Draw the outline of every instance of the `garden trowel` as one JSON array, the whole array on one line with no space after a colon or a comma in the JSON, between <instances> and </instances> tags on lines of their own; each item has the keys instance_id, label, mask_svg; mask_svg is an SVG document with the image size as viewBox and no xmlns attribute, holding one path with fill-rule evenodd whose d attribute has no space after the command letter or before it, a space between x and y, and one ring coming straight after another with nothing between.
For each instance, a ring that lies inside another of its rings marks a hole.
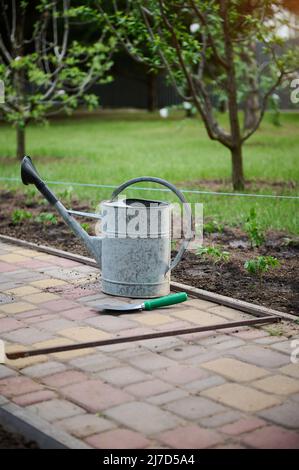
<instances>
[{"instance_id":1,"label":"garden trowel","mask_svg":"<svg viewBox=\"0 0 299 470\"><path fill-rule=\"evenodd\" d=\"M148 300L138 304L130 304L130 303L114 305L115 304L102 304L97 306L98 309L107 311L120 312L132 312L144 310L151 310L162 307L186 301L189 298L185 292L173 294L155 299Z\"/></svg>"}]
</instances>

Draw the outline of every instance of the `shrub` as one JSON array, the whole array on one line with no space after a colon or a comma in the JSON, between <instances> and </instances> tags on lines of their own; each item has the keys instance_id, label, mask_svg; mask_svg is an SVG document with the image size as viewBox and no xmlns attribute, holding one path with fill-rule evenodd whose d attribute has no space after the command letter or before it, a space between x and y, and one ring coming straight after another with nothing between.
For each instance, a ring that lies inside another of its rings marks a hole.
<instances>
[{"instance_id":1,"label":"shrub","mask_svg":"<svg viewBox=\"0 0 299 470\"><path fill-rule=\"evenodd\" d=\"M34 205L35 203L35 199L37 192L38 191L34 188L28 188L26 191L25 205L28 207L30 207Z\"/></svg>"},{"instance_id":2,"label":"shrub","mask_svg":"<svg viewBox=\"0 0 299 470\"><path fill-rule=\"evenodd\" d=\"M211 258L213 260L214 264L218 263L223 264L229 261L230 257L230 256L229 252L225 251L223 251L215 247L211 246L212 247L201 247L197 249L196 254L199 256L203 256Z\"/></svg>"},{"instance_id":3,"label":"shrub","mask_svg":"<svg viewBox=\"0 0 299 470\"><path fill-rule=\"evenodd\" d=\"M245 223L245 230L249 237L251 244L252 248L261 246L264 243L265 239L264 233L263 233L260 225L258 221L257 220L257 216L256 212L254 208L251 208L250 213Z\"/></svg>"},{"instance_id":4,"label":"shrub","mask_svg":"<svg viewBox=\"0 0 299 470\"><path fill-rule=\"evenodd\" d=\"M244 267L247 271L249 273L254 275L259 276L259 277L261 283L263 277L266 272L279 266L280 264L277 258L270 256L259 256L259 257L248 260L245 262Z\"/></svg>"},{"instance_id":5,"label":"shrub","mask_svg":"<svg viewBox=\"0 0 299 470\"><path fill-rule=\"evenodd\" d=\"M70 186L65 189L61 191L58 192L58 198L68 203L70 203L72 200L74 190L72 186Z\"/></svg>"},{"instance_id":6,"label":"shrub","mask_svg":"<svg viewBox=\"0 0 299 470\"><path fill-rule=\"evenodd\" d=\"M22 222L24 220L32 218L32 213L28 211L21 209L17 209L13 211L11 217L12 223L15 225Z\"/></svg>"},{"instance_id":7,"label":"shrub","mask_svg":"<svg viewBox=\"0 0 299 470\"><path fill-rule=\"evenodd\" d=\"M224 225L215 220L213 220L204 224L203 227L204 233L217 233L215 232L222 233L224 229Z\"/></svg>"},{"instance_id":8,"label":"shrub","mask_svg":"<svg viewBox=\"0 0 299 470\"><path fill-rule=\"evenodd\" d=\"M57 224L57 220L56 216L52 213L51 212L49 213L43 212L36 216L34 220L39 223L44 223L42 224L48 225Z\"/></svg>"},{"instance_id":9,"label":"shrub","mask_svg":"<svg viewBox=\"0 0 299 470\"><path fill-rule=\"evenodd\" d=\"M86 223L81 223L81 227L87 232L89 232L90 228L90 224Z\"/></svg>"}]
</instances>

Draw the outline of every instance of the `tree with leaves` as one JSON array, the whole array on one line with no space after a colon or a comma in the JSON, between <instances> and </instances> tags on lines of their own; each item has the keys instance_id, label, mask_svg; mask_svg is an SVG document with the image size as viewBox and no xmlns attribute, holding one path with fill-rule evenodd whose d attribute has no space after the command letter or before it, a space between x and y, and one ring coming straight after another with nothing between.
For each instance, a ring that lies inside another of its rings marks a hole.
<instances>
[{"instance_id":1,"label":"tree with leaves","mask_svg":"<svg viewBox=\"0 0 299 470\"><path fill-rule=\"evenodd\" d=\"M17 158L22 158L25 153L25 128L30 121L43 121L48 116L63 110L69 113L82 103L92 107L97 105L97 97L88 91L93 84L106 82L111 79L109 72L112 65L112 58L115 42L114 37L107 38L103 27L92 43L80 41L74 39L84 27L92 25L96 16L94 10L84 2L68 0L0 0L1 15L0 20L0 76L5 88L5 100L0 106L0 116L15 126L17 135Z\"/></svg>"},{"instance_id":2,"label":"tree with leaves","mask_svg":"<svg viewBox=\"0 0 299 470\"><path fill-rule=\"evenodd\" d=\"M277 35L277 23L269 21L281 6L281 0L133 0L109 2L109 9L105 0L97 0L98 7L111 32L130 54L147 63L152 65L153 69L164 66L170 80L183 100L194 105L202 119L209 137L229 149L232 163L232 183L235 190L243 190L245 183L243 164L243 145L259 127L264 115L270 97L286 76L298 67L298 51L286 49L284 43ZM245 108L254 95L254 112L252 121L242 125L240 110ZM217 114L219 103L226 105L229 121L227 130L220 125ZM258 64L254 45L258 42L265 55L269 60L266 67L261 70ZM146 56L144 51L150 51Z\"/></svg>"}]
</instances>

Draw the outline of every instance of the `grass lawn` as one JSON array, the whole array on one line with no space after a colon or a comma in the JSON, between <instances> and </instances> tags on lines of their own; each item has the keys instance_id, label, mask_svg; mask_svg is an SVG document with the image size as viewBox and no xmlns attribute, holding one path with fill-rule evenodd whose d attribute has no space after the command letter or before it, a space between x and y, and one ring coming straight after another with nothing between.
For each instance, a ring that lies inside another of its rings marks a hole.
<instances>
[{"instance_id":1,"label":"grass lawn","mask_svg":"<svg viewBox=\"0 0 299 470\"><path fill-rule=\"evenodd\" d=\"M201 180L222 180L221 191L231 190L229 182L231 170L230 156L228 150L216 142L210 141L202 124L197 119L182 119L182 114L176 113L169 119L163 120L156 114L151 115L142 112L134 113L111 113L90 117L84 116L65 119L58 119L45 126L30 125L27 132L27 152L33 159L45 180L54 180L117 185L130 178L145 175L159 176L177 184L180 188L209 189L215 190L215 186ZM298 195L299 174L299 113L286 113L282 115L282 126L277 128L271 123L270 116L266 116L261 128L247 143L244 148L244 163L246 179L250 181L263 181L262 185L257 183L250 186L245 192L257 192L271 194ZM293 233L299 234L298 209L299 200L289 200L203 195L186 195L191 202L204 202L204 216L211 216L228 224L240 224L245 220L251 207L256 207L259 219L265 228L283 230ZM3 123L0 127L0 176L19 177L19 163L14 159L15 147L15 130ZM101 200L109 197L111 189L77 188L73 190L82 198L90 200L92 207ZM165 199L173 199L168 193L127 191L127 195ZM0 181L0 187L17 187L25 191L29 190L22 185L17 183L11 185ZM54 191L59 192L64 191L65 186L55 186ZM222 116L223 124L226 118ZM276 185L272 183L286 183Z\"/></svg>"}]
</instances>

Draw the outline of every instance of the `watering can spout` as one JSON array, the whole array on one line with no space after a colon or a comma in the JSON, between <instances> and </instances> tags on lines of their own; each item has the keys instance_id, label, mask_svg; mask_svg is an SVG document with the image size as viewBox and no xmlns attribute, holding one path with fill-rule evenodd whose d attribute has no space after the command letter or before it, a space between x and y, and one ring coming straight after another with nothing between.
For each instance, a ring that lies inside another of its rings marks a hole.
<instances>
[{"instance_id":1,"label":"watering can spout","mask_svg":"<svg viewBox=\"0 0 299 470\"><path fill-rule=\"evenodd\" d=\"M25 185L34 184L39 191L56 210L61 216L65 222L79 238L83 241L90 254L95 258L101 268L101 248L102 242L101 237L90 236L74 218L70 215L68 211L51 190L47 186L38 173L30 157L29 156L25 156L22 161L21 168L21 177L22 181Z\"/></svg>"}]
</instances>

